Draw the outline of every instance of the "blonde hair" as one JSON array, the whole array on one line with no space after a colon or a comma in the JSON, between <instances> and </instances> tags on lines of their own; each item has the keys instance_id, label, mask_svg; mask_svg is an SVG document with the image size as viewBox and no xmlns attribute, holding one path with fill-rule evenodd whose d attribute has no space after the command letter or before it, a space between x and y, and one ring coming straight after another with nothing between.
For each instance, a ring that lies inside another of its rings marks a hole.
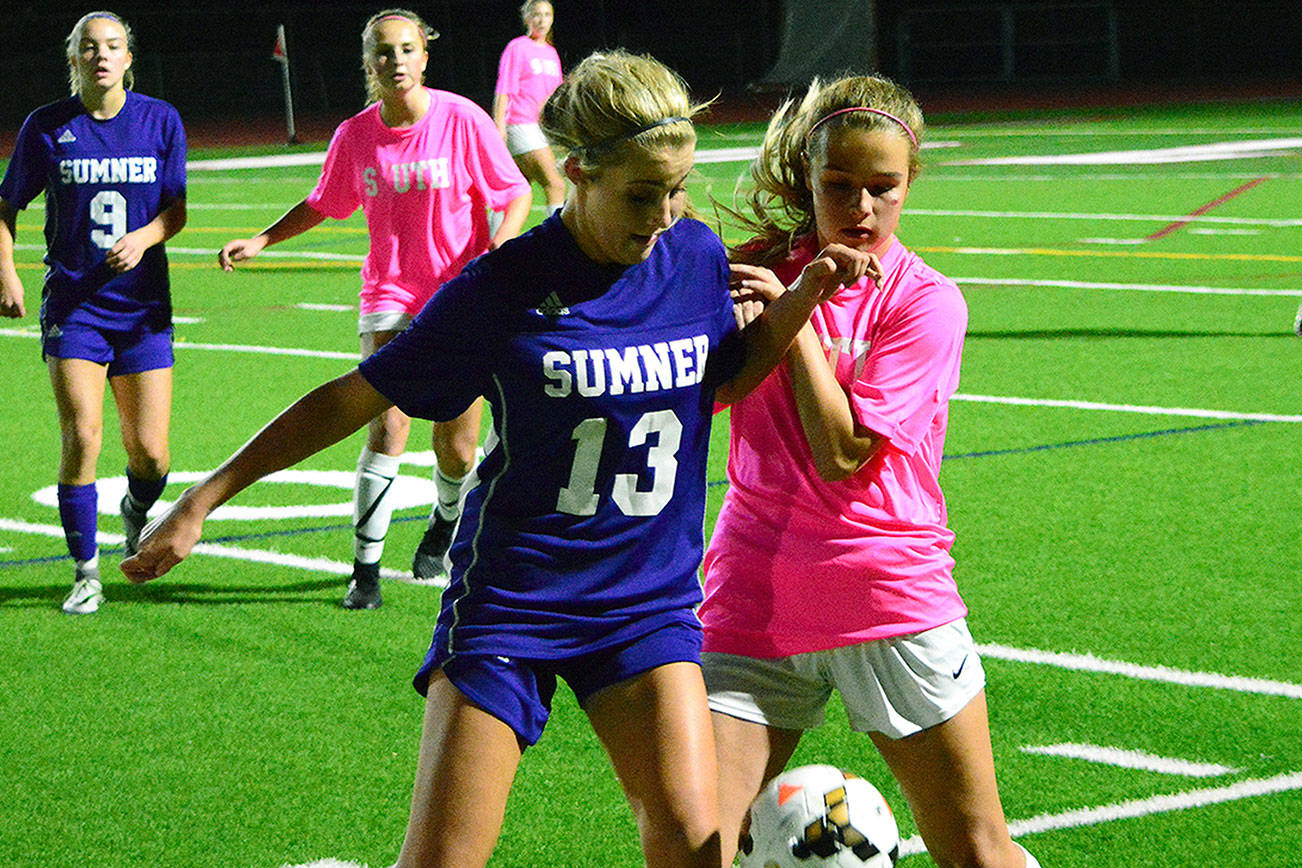
<instances>
[{"instance_id":1,"label":"blonde hair","mask_svg":"<svg viewBox=\"0 0 1302 868\"><path fill-rule=\"evenodd\" d=\"M528 29L528 18L534 7L541 3L547 3L555 12L555 7L551 0L526 0L521 6L519 11L527 33ZM550 45L554 45L553 33L554 25L549 29L546 35L546 42Z\"/></svg>"},{"instance_id":2,"label":"blonde hair","mask_svg":"<svg viewBox=\"0 0 1302 868\"><path fill-rule=\"evenodd\" d=\"M134 41L131 28L124 20L114 13L100 10L85 14L76 23L66 39L66 53L69 69L69 83L70 91L73 96L81 96L81 80L75 64L80 51L80 45L86 27L91 20L102 19L113 21L122 27L126 37L128 53L134 51ZM126 89L132 89L134 84L133 70L129 66L124 73L123 82Z\"/></svg>"},{"instance_id":3,"label":"blonde hair","mask_svg":"<svg viewBox=\"0 0 1302 868\"><path fill-rule=\"evenodd\" d=\"M417 14L409 10L400 8L391 8L380 11L369 18L362 31L362 66L364 73L367 99L368 104L381 100L382 91L379 80L368 61L376 49L377 37L375 31L379 24L386 20L397 18L404 19L414 27L420 35L423 49L428 53L428 43L440 35L431 29Z\"/></svg>"},{"instance_id":4,"label":"blonde hair","mask_svg":"<svg viewBox=\"0 0 1302 868\"><path fill-rule=\"evenodd\" d=\"M693 103L684 80L653 57L616 50L591 54L572 70L545 103L540 113L540 125L550 141L567 152L584 172L595 176L603 166L620 163L631 147L649 150L695 146L696 136L692 119L709 105Z\"/></svg>"},{"instance_id":5,"label":"blonde hair","mask_svg":"<svg viewBox=\"0 0 1302 868\"><path fill-rule=\"evenodd\" d=\"M743 261L767 265L787 255L796 239L814 230L813 192L810 183L810 168L815 158L824 154L832 131L847 127L897 135L909 142L908 180L911 185L920 170L919 147L925 127L921 109L907 89L882 76L847 76L825 83L815 77L803 99L786 101L771 119L759 153L749 169L753 187L740 211L728 209L754 237L733 251L735 257Z\"/></svg>"}]
</instances>

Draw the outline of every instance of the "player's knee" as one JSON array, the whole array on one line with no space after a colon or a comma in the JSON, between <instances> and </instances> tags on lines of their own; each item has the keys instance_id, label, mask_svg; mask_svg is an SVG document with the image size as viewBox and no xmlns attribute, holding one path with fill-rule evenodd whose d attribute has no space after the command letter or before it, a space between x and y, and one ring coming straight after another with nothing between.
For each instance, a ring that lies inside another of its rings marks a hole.
<instances>
[{"instance_id":1,"label":"player's knee","mask_svg":"<svg viewBox=\"0 0 1302 868\"><path fill-rule=\"evenodd\" d=\"M170 452L166 444L137 444L134 449L129 450L127 466L132 475L140 479L149 480L157 480L162 478L168 471L170 467Z\"/></svg>"}]
</instances>

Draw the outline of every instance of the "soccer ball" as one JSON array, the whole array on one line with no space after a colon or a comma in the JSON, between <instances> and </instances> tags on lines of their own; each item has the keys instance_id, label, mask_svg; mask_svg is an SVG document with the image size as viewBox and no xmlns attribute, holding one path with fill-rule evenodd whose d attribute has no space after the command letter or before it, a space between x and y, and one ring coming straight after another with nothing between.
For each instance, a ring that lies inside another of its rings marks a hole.
<instances>
[{"instance_id":1,"label":"soccer ball","mask_svg":"<svg viewBox=\"0 0 1302 868\"><path fill-rule=\"evenodd\" d=\"M899 857L899 833L892 811L876 788L869 781L829 765L809 765L786 771L771 781L751 805L749 831L742 836L740 868L893 868Z\"/></svg>"}]
</instances>

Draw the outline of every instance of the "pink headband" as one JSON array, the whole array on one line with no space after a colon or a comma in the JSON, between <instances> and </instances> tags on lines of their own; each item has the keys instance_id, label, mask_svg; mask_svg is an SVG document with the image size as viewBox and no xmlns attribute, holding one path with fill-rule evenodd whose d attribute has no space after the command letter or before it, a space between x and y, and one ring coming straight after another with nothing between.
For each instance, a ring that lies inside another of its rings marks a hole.
<instances>
[{"instance_id":1,"label":"pink headband","mask_svg":"<svg viewBox=\"0 0 1302 868\"><path fill-rule=\"evenodd\" d=\"M837 116L852 112L867 112L888 118L898 124L906 133L914 148L919 148L918 140L914 132L905 121L893 114L876 108L859 106L840 109L828 114L813 124L806 136L806 145L815 130L821 125Z\"/></svg>"}]
</instances>

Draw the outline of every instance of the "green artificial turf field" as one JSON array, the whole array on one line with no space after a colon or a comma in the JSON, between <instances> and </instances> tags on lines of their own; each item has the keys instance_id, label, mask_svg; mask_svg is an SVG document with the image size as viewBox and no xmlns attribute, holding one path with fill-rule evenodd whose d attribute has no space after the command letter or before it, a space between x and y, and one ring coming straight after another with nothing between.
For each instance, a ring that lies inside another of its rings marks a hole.
<instances>
[{"instance_id":1,"label":"green artificial turf field","mask_svg":"<svg viewBox=\"0 0 1302 868\"><path fill-rule=\"evenodd\" d=\"M1302 108L1269 102L933 118L924 170L910 197L899 237L963 287L971 311L961 386L952 408L944 474L960 581L988 670L992 733L1007 817L1044 866L1297 866L1302 796L1302 642L1298 560L1302 547L1302 339L1291 332L1302 296ZM303 474L256 486L234 502L245 510L207 523L206 547L168 576L141 589L117 575L123 457L113 410L107 407L100 484L106 604L95 616L67 617L58 610L71 578L52 497L60 436L36 337L42 212L35 206L19 218L20 272L27 288L28 319L0 322L0 359L7 373L0 429L8 454L0 469L0 765L0 863L16 866L273 866L333 856L383 867L394 859L405 823L422 706L408 682L426 647L438 603L438 589L389 580L383 609L361 614L338 607L351 550L347 507L358 436L303 462ZM195 168L190 172L190 225L169 245L178 325L171 498L301 393L354 364L356 271L367 242L360 217L325 224L228 275L213 266L220 244L263 228L312 188L317 167ZM582 713L563 690L547 733L523 762L493 866L638 866L633 820ZM866 738L849 734L834 702L826 725L807 736L794 762L830 762L866 776L882 789L901 822L906 868L927 865L904 802ZM405 570L429 506L427 429L416 423L404 497L384 563ZM703 128L695 202L729 198L744 161L709 161L714 151L757 144L758 126ZM722 417L713 436L710 521L723 494L727 430Z\"/></svg>"}]
</instances>

